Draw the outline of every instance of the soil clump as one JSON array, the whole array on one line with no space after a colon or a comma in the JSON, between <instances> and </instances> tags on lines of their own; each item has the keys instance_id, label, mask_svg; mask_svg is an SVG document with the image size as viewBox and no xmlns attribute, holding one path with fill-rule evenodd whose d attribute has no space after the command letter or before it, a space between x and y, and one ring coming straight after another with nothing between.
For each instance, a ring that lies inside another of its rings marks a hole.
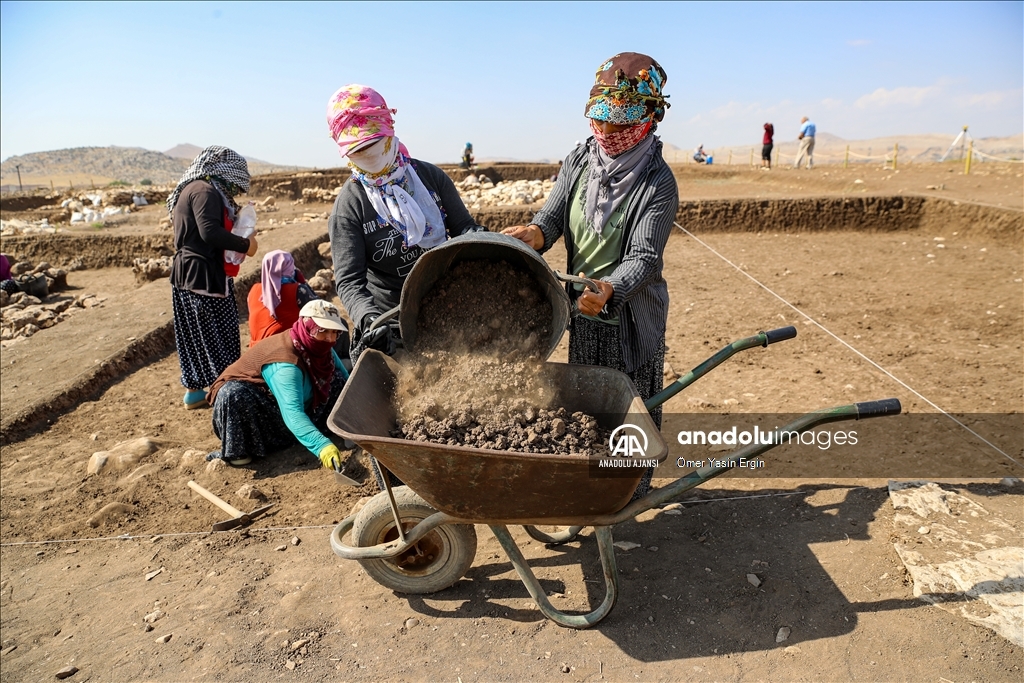
<instances>
[{"instance_id":1,"label":"soil clump","mask_svg":"<svg viewBox=\"0 0 1024 683\"><path fill-rule=\"evenodd\" d=\"M533 453L596 455L604 449L609 432L598 427L595 417L554 405L558 393L544 363L552 316L551 306L530 274L516 270L506 262L462 261L446 273L423 299L417 324L418 350L399 372L396 396L399 418L393 436L424 442Z\"/></svg>"}]
</instances>

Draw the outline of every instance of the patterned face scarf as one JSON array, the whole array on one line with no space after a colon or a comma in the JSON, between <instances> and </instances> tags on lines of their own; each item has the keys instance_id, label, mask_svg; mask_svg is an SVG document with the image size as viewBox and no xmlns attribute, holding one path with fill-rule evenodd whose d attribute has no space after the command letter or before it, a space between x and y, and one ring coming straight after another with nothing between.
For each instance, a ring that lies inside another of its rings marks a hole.
<instances>
[{"instance_id":1,"label":"patterned face scarf","mask_svg":"<svg viewBox=\"0 0 1024 683\"><path fill-rule=\"evenodd\" d=\"M238 205L234 202L233 197L248 191L250 186L250 176L245 158L228 148L221 146L210 146L203 150L193 161L167 200L168 214L173 216L173 209L184 187L195 180L206 180L215 186L225 199L233 213L239 209Z\"/></svg>"},{"instance_id":2,"label":"patterned face scarf","mask_svg":"<svg viewBox=\"0 0 1024 683\"><path fill-rule=\"evenodd\" d=\"M300 317L292 326L289 333L294 347L303 363L313 385L313 406L314 410L320 403L329 399L332 381L335 368L332 353L333 343L316 339L313 334L318 327L312 319Z\"/></svg>"},{"instance_id":3,"label":"patterned face scarf","mask_svg":"<svg viewBox=\"0 0 1024 683\"><path fill-rule=\"evenodd\" d=\"M438 206L410 163L408 156L401 151L401 144L396 137L388 137L381 143L375 144L364 153L356 152L350 162L353 177L363 185L369 200L378 215L399 231L406 247L418 246L426 250L444 242L447 238L442 215ZM372 166L381 167L380 171L374 173L364 170L357 165L357 160Z\"/></svg>"},{"instance_id":4,"label":"patterned face scarf","mask_svg":"<svg viewBox=\"0 0 1024 683\"><path fill-rule=\"evenodd\" d=\"M632 148L645 138L652 126L652 122L648 121L613 133L605 134L591 118L590 126L595 139L607 155L615 157Z\"/></svg>"}]
</instances>

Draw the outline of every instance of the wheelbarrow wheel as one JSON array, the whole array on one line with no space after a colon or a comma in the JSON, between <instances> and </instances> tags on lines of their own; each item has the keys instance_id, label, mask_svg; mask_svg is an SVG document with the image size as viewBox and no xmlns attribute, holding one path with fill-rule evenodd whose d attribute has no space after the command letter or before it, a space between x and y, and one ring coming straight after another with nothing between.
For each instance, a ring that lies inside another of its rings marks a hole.
<instances>
[{"instance_id":1,"label":"wheelbarrow wheel","mask_svg":"<svg viewBox=\"0 0 1024 683\"><path fill-rule=\"evenodd\" d=\"M433 530L408 550L391 559L360 560L360 564L375 581L397 592L407 594L425 594L440 591L455 584L472 565L478 547L474 525L442 525ZM398 535L386 491L373 497L356 516L351 533L357 547L373 546L396 540ZM393 489L404 531L410 530L419 522L437 511L405 485Z\"/></svg>"}]
</instances>

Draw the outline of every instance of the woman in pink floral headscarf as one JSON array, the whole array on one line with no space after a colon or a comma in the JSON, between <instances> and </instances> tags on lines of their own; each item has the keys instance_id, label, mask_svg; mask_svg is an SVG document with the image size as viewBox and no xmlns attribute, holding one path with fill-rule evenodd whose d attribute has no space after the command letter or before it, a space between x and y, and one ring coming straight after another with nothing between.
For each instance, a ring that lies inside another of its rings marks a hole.
<instances>
[{"instance_id":1,"label":"woman in pink floral headscarf","mask_svg":"<svg viewBox=\"0 0 1024 683\"><path fill-rule=\"evenodd\" d=\"M379 93L364 85L352 84L340 88L328 101L327 121L330 134L353 173L339 194L328 222L337 292L353 323L351 359L355 360L364 348L372 347L391 354L399 341L397 328L386 325L369 332L370 325L381 313L398 305L404 280L421 253L463 233L485 230L472 219L449 177L435 165L413 158L395 135L393 110Z\"/></svg>"}]
</instances>

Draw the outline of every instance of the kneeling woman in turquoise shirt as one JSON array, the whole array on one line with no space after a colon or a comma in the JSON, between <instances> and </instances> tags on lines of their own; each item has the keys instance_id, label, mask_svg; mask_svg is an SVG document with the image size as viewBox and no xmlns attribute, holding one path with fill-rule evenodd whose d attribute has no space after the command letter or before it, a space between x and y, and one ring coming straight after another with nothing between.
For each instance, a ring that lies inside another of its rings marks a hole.
<instances>
[{"instance_id":1,"label":"kneeling woman in turquoise shirt","mask_svg":"<svg viewBox=\"0 0 1024 683\"><path fill-rule=\"evenodd\" d=\"M260 457L300 443L318 458L325 469L340 469L340 451L322 431L327 416L348 377L348 372L333 349L337 336L345 327L337 308L327 301L315 300L305 304L290 331L259 341L223 372L212 385L207 400L213 407L213 429L222 444L222 450L209 453L207 460L223 459L234 465L248 464L253 457Z\"/></svg>"}]
</instances>

